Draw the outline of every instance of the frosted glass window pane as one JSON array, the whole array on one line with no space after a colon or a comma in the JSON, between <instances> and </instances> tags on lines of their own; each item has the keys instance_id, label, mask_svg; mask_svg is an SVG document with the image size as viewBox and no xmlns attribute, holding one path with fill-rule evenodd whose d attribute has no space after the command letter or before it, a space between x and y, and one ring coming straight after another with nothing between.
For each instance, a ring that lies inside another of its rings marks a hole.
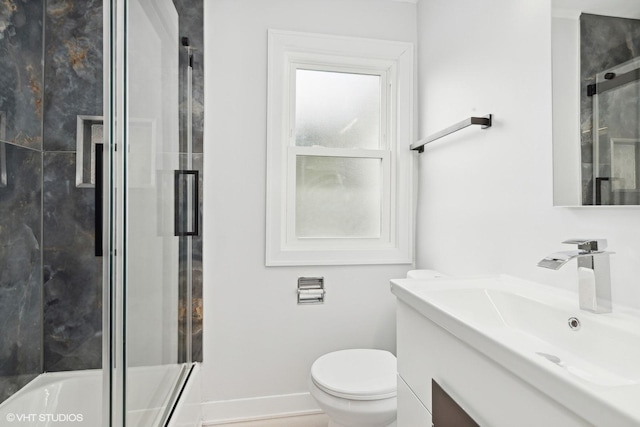
<instances>
[{"instance_id":1,"label":"frosted glass window pane","mask_svg":"<svg viewBox=\"0 0 640 427\"><path fill-rule=\"evenodd\" d=\"M335 148L359 148L376 149L380 148L381 99L381 76L347 73L307 70L297 69L296 74L296 131L295 146L319 146Z\"/></svg>"},{"instance_id":2,"label":"frosted glass window pane","mask_svg":"<svg viewBox=\"0 0 640 427\"><path fill-rule=\"evenodd\" d=\"M381 237L381 179L382 161L377 159L308 156L296 156L296 237L323 237L343 238Z\"/></svg>"}]
</instances>

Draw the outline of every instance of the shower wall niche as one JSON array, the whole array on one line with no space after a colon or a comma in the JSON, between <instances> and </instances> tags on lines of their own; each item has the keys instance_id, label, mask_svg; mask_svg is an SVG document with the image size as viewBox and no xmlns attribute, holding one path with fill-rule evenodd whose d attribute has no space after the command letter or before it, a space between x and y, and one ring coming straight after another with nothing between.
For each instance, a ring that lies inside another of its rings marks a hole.
<instances>
[{"instance_id":1,"label":"shower wall niche","mask_svg":"<svg viewBox=\"0 0 640 427\"><path fill-rule=\"evenodd\" d=\"M103 105L103 0L7 0L0 3L0 325L0 403L40 373L44 372L101 368L102 362L102 258L95 255L94 187L76 184L77 130L78 116L101 117ZM184 151L183 158L191 157L192 168L199 170L202 185L203 78L202 73L202 0L174 0L181 17L180 33L189 38L194 49L193 70L193 149ZM180 341L186 339L186 313L190 306L192 322L192 357L180 354L182 360L202 361L202 240L197 235L191 242L192 304L182 299ZM181 287L186 285L186 241L181 244Z\"/></svg>"}]
</instances>

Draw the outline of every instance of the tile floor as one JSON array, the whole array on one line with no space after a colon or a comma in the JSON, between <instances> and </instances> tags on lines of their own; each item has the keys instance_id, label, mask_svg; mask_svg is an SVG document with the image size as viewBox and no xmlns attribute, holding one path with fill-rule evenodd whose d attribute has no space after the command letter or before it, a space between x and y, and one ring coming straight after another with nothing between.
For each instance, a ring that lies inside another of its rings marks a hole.
<instances>
[{"instance_id":1,"label":"tile floor","mask_svg":"<svg viewBox=\"0 0 640 427\"><path fill-rule=\"evenodd\" d=\"M329 419L325 414L318 414L316 415L311 415L291 417L282 418L258 421L234 423L214 426L217 427L327 427Z\"/></svg>"}]
</instances>

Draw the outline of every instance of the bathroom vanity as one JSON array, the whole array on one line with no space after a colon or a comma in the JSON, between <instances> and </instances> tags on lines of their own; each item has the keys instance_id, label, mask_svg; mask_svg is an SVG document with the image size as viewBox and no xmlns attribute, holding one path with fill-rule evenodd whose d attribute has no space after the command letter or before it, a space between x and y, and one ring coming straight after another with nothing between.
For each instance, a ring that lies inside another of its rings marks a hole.
<instances>
[{"instance_id":1,"label":"bathroom vanity","mask_svg":"<svg viewBox=\"0 0 640 427\"><path fill-rule=\"evenodd\" d=\"M559 427L596 426L619 427L640 425L640 366L640 317L637 311L615 307L612 314L596 314L578 310L578 294L506 276L468 278L400 279L392 281L391 290L397 297L398 427L430 426L445 427L462 424L434 421L443 419L441 406L432 390L445 394L473 425L496 427L555 426Z\"/></svg>"}]
</instances>

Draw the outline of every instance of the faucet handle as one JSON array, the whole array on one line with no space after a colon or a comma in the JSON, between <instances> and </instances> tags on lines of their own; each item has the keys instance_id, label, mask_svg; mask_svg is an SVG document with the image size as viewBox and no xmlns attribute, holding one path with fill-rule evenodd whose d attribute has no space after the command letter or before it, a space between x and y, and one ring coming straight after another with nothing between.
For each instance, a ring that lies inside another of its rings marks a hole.
<instances>
[{"instance_id":1,"label":"faucet handle","mask_svg":"<svg viewBox=\"0 0 640 427\"><path fill-rule=\"evenodd\" d=\"M588 252L603 251L607 246L607 239L582 239L576 238L574 239L569 239L562 242L562 243L567 244L576 244L580 250Z\"/></svg>"}]
</instances>

